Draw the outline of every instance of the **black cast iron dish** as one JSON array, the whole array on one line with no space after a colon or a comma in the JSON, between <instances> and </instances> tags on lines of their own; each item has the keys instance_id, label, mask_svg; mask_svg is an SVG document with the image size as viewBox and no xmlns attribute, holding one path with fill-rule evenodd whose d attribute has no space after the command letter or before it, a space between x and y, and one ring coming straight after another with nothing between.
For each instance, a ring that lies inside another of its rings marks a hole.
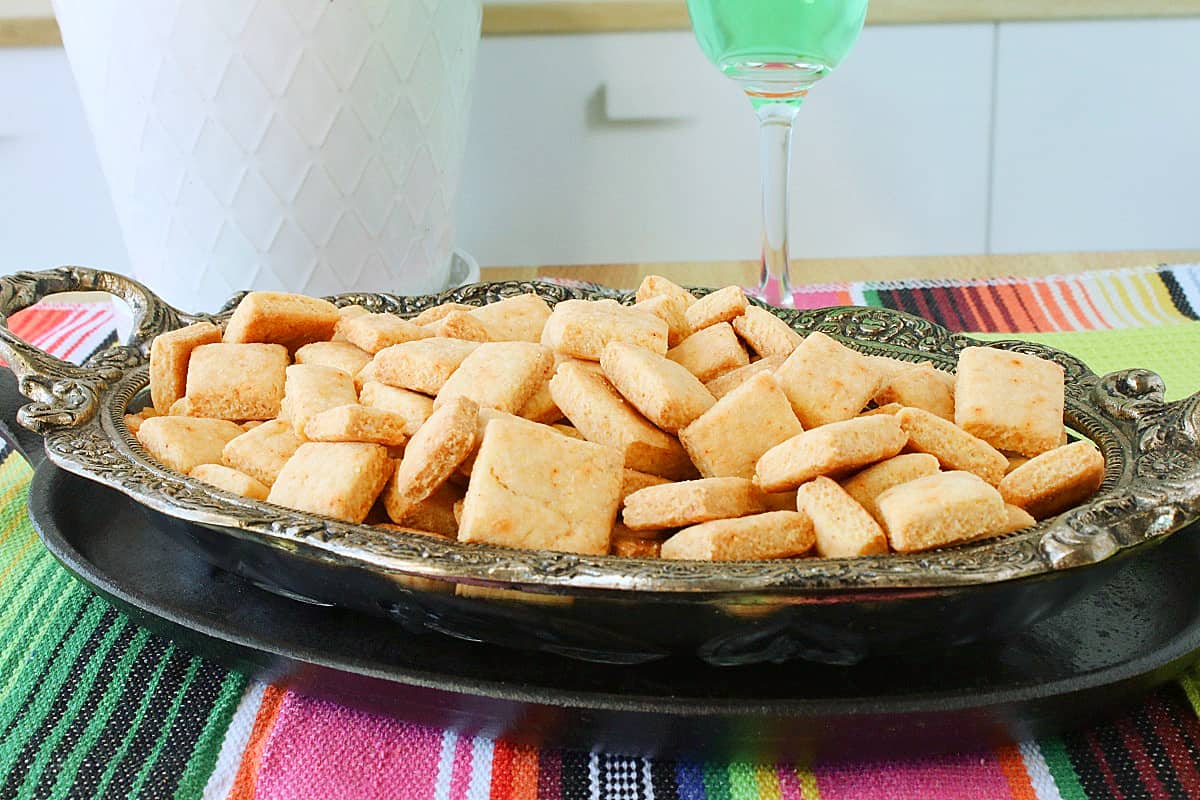
<instances>
[{"instance_id":1,"label":"black cast iron dish","mask_svg":"<svg viewBox=\"0 0 1200 800\"><path fill-rule=\"evenodd\" d=\"M101 290L122 297L135 312L133 339L76 367L54 359L0 328L0 354L14 367L22 393L34 401L19 411L21 424L44 435L47 455L60 468L121 491L146 510L154 527L195 549L204 559L288 596L390 616L408 631L438 631L453 637L612 663L644 663L678 653L693 653L709 664L728 666L797 658L848 665L874 654L951 646L1020 630L1109 578L1122 556L1139 555L1200 515L1200 396L1165 405L1160 378L1142 369L1098 377L1069 354L1026 342L1000 342L987 345L1027 352L1062 363L1067 375L1067 424L1100 445L1108 466L1101 491L1087 504L1018 534L982 543L915 555L725 563L680 562L592 557L447 542L347 524L234 496L172 472L148 457L123 423L123 414L145 402L148 345L156 334L210 316L182 314L133 281L115 274L73 267L0 278L0 315L6 316L58 291ZM918 318L884 309L831 308L805 312L777 312L799 331L822 330L865 352L923 361L951 370L962 347L982 344ZM467 286L431 297L350 294L331 299L409 316L440 302L480 303L531 290L552 302L602 293L538 283L509 282ZM521 590L529 600L505 602L410 588L407 577ZM628 303L629 293L607 293Z\"/></svg>"},{"instance_id":2,"label":"black cast iron dish","mask_svg":"<svg viewBox=\"0 0 1200 800\"><path fill-rule=\"evenodd\" d=\"M645 755L773 761L802 758L863 760L985 748L1031 736L1044 736L1089 723L1182 673L1200 651L1200 596L1193 587L1200 564L1200 527L1194 525L1140 557L1125 560L1112 579L1054 616L1002 638L941 651L873 658L851 667L802 662L717 668L683 656L638 666L603 665L402 631L385 619L331 607L303 605L259 589L199 559L186 545L153 527L130 498L43 462L30 488L30 515L48 549L80 580L118 604L139 622L197 652L234 668L307 694L426 725L532 745Z\"/></svg>"}]
</instances>

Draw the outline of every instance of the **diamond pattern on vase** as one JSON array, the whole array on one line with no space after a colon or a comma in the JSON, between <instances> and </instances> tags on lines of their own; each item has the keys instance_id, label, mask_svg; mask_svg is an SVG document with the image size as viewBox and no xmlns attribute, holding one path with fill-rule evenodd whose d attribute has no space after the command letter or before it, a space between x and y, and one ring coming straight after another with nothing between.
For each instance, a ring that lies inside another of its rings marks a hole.
<instances>
[{"instance_id":1,"label":"diamond pattern on vase","mask_svg":"<svg viewBox=\"0 0 1200 800\"><path fill-rule=\"evenodd\" d=\"M174 304L194 310L214 310L237 288L274 288L321 293L354 289L432 291L446 282L453 239L452 205L461 165L481 11L476 0L159 0L53 0L136 275Z\"/></svg>"}]
</instances>

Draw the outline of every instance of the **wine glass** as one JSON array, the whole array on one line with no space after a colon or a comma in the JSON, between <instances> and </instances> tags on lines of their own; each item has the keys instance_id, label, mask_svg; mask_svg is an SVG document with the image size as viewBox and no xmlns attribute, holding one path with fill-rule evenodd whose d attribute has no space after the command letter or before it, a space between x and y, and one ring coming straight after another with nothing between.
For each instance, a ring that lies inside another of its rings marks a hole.
<instances>
[{"instance_id":1,"label":"wine glass","mask_svg":"<svg viewBox=\"0 0 1200 800\"><path fill-rule=\"evenodd\" d=\"M838 66L857 39L866 17L867 0L686 0L694 33L704 53L723 73L737 82L748 96L760 122L763 219L762 260L758 296L776 305L793 306L788 270L788 192L791 132L797 112L810 87Z\"/></svg>"}]
</instances>

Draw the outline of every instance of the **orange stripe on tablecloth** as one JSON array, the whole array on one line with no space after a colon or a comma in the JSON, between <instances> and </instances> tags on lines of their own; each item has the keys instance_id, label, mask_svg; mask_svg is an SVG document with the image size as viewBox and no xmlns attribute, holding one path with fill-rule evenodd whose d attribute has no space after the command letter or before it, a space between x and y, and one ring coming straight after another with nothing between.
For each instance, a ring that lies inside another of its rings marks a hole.
<instances>
[{"instance_id":1,"label":"orange stripe on tablecloth","mask_svg":"<svg viewBox=\"0 0 1200 800\"><path fill-rule=\"evenodd\" d=\"M1077 291L1087 298L1087 289L1073 280L1064 280L1060 279L1057 283L1061 294L1073 313L1080 322L1081 330L1090 330L1097 329L1098 325L1091 322L1091 316L1083 308L1076 295ZM1098 313L1088 298L1088 303L1101 326L1103 323L1103 316Z\"/></svg>"},{"instance_id":2,"label":"orange stripe on tablecloth","mask_svg":"<svg viewBox=\"0 0 1200 800\"><path fill-rule=\"evenodd\" d=\"M515 747L513 753L511 770L512 784L511 800L537 800L539 771L538 750L530 747Z\"/></svg>"},{"instance_id":3,"label":"orange stripe on tablecloth","mask_svg":"<svg viewBox=\"0 0 1200 800\"><path fill-rule=\"evenodd\" d=\"M255 794L258 775L264 750L286 694L286 689L269 684L264 690L261 703L227 800L253 800Z\"/></svg>"},{"instance_id":4,"label":"orange stripe on tablecloth","mask_svg":"<svg viewBox=\"0 0 1200 800\"><path fill-rule=\"evenodd\" d=\"M514 747L503 741L495 741L493 749L491 775L491 782L489 790L489 800L508 800L512 795L512 772Z\"/></svg>"},{"instance_id":5,"label":"orange stripe on tablecloth","mask_svg":"<svg viewBox=\"0 0 1200 800\"><path fill-rule=\"evenodd\" d=\"M1000 769L1008 783L1012 800L1038 800L1037 795L1017 745L1003 745L995 750Z\"/></svg>"},{"instance_id":6,"label":"orange stripe on tablecloth","mask_svg":"<svg viewBox=\"0 0 1200 800\"><path fill-rule=\"evenodd\" d=\"M1074 330L1076 326L1071 324L1047 283L1043 281L1037 281L1030 286L1038 293L1043 305L1050 313L1059 330L1066 331Z\"/></svg>"},{"instance_id":7,"label":"orange stripe on tablecloth","mask_svg":"<svg viewBox=\"0 0 1200 800\"><path fill-rule=\"evenodd\" d=\"M1036 287L1031 283L1019 283L1013 287L1023 308L1037 327L1036 330L1043 332L1053 331L1058 329L1056 325L1043 309L1039 300Z\"/></svg>"},{"instance_id":8,"label":"orange stripe on tablecloth","mask_svg":"<svg viewBox=\"0 0 1200 800\"><path fill-rule=\"evenodd\" d=\"M1117 309L1113 309L1113 318L1107 317L1094 302L1092 295L1092 287L1104 294L1103 286L1097 283L1093 277L1090 286L1079 279L1076 283L1087 304L1091 309L1096 318L1101 322L1102 326L1109 329L1119 327L1119 321Z\"/></svg>"},{"instance_id":9,"label":"orange stripe on tablecloth","mask_svg":"<svg viewBox=\"0 0 1200 800\"><path fill-rule=\"evenodd\" d=\"M1039 331L1044 329L1032 315L1026 305L1018 290L1013 284L996 284L996 293L1002 300L1005 308L1012 319L1016 331L1025 332Z\"/></svg>"}]
</instances>

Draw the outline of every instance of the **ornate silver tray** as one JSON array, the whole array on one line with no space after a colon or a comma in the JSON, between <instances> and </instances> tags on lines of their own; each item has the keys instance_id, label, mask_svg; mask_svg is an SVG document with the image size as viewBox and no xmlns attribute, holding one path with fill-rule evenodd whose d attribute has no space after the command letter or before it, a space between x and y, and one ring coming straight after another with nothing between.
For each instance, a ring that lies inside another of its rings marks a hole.
<instances>
[{"instance_id":1,"label":"ornate silver tray","mask_svg":"<svg viewBox=\"0 0 1200 800\"><path fill-rule=\"evenodd\" d=\"M18 412L20 424L43 435L48 456L58 467L118 490L143 507L165 534L181 536L212 562L297 598L385 614L414 630L434 630L461 638L553 651L593 660L629 663L687 651L719 665L802 657L847 664L879 651L953 644L1006 632L1046 615L1108 577L1122 556L1133 554L1200 517L1200 395L1165 404L1161 378L1145 369L1098 376L1070 354L1025 341L981 342L913 316L878 308L839 307L807 311L772 310L799 331L821 330L866 353L925 361L951 371L962 348L981 345L1026 352L1061 363L1067 374L1066 425L1100 445L1107 463L1105 483L1089 503L1020 533L986 542L924 553L860 558L708 563L595 557L452 542L353 525L232 495L169 470L147 455L127 429L122 415L146 403L148 349L155 335L203 319L221 321L238 299L216 315L180 313L130 278L85 268L68 267L0 277L0 314L5 317L59 291L105 291L123 299L135 313L131 341L98 353L81 367L65 363L29 345L0 325L0 355L9 362L29 403ZM606 296L632 303L631 293L570 288L536 281L473 284L436 295L344 294L329 300L407 316L447 300L476 305L532 290L552 304L571 298ZM522 591L513 601L458 596L438 590L459 583ZM415 588L411 576L443 582Z\"/></svg>"}]
</instances>

